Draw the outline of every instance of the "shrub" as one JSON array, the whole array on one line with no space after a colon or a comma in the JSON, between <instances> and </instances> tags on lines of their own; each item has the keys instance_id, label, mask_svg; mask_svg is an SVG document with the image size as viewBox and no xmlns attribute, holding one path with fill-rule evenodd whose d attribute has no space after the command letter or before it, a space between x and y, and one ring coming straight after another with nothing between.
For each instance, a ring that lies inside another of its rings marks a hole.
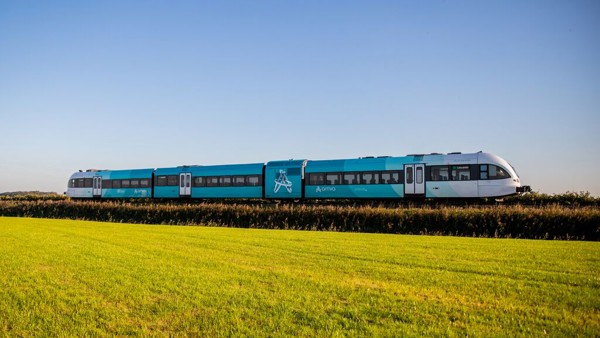
<instances>
[{"instance_id":1,"label":"shrub","mask_svg":"<svg viewBox=\"0 0 600 338\"><path fill-rule=\"evenodd\" d=\"M269 204L265 203L251 204L211 203L184 204L178 203L155 203L151 201L116 201L30 200L0 200L0 216L57 218L132 223L180 225L210 225L251 228L343 231L406 234L424 234L511 238L600 240L600 209L593 207L564 207L557 205L537 207L519 205L463 207L449 206L392 208L380 206L359 205L351 206L337 205Z\"/></svg>"}]
</instances>

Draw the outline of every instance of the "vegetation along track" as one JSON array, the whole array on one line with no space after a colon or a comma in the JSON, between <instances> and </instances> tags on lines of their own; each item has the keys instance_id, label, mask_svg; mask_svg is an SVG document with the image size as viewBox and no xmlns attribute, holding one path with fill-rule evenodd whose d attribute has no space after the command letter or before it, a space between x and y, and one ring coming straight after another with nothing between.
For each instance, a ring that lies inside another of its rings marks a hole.
<instances>
[{"instance_id":1,"label":"vegetation along track","mask_svg":"<svg viewBox=\"0 0 600 338\"><path fill-rule=\"evenodd\" d=\"M0 199L0 216L15 216L43 218L54 218L133 223L183 225L207 225L249 228L316 230L408 234L427 234L484 237L550 239L600 240L600 208L593 206L550 204L541 206L507 205L466 205L462 206L438 204L431 205L395 204L371 202L367 203L305 204L257 202L251 203L216 202L174 203L157 203L153 201L75 201L67 199L47 199Z\"/></svg>"}]
</instances>

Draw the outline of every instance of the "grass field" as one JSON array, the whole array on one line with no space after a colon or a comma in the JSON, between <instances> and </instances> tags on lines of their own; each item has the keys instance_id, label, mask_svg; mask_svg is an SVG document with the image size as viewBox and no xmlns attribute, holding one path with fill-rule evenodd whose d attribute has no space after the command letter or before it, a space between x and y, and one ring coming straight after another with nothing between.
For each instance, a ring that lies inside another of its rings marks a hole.
<instances>
[{"instance_id":1,"label":"grass field","mask_svg":"<svg viewBox=\"0 0 600 338\"><path fill-rule=\"evenodd\" d=\"M197 227L161 226L0 217L0 336L39 336L148 335L183 334L205 336L394 336L401 335L492 336L598 336L600 332L600 243L390 235Z\"/></svg>"}]
</instances>

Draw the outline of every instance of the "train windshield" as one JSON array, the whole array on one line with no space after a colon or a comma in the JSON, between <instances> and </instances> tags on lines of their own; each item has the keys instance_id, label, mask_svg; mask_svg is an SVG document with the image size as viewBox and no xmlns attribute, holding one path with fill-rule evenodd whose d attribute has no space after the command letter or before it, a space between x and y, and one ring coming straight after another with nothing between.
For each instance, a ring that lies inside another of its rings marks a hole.
<instances>
[{"instance_id":1,"label":"train windshield","mask_svg":"<svg viewBox=\"0 0 600 338\"><path fill-rule=\"evenodd\" d=\"M509 163L509 164L511 167L513 171L517 177L517 178L521 178L520 177L515 168Z\"/></svg>"}]
</instances>

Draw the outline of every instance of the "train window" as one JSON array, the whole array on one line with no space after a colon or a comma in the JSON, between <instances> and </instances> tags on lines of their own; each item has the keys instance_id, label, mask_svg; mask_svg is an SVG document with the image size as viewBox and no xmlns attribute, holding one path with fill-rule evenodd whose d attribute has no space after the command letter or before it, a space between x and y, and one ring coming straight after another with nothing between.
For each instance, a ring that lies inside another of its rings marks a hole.
<instances>
[{"instance_id":1,"label":"train window","mask_svg":"<svg viewBox=\"0 0 600 338\"><path fill-rule=\"evenodd\" d=\"M140 179L140 187L145 188L149 187L149 179Z\"/></svg>"},{"instance_id":2,"label":"train window","mask_svg":"<svg viewBox=\"0 0 600 338\"><path fill-rule=\"evenodd\" d=\"M260 179L260 175L251 175L247 177L247 185L252 186L259 186L261 183Z\"/></svg>"},{"instance_id":3,"label":"train window","mask_svg":"<svg viewBox=\"0 0 600 338\"><path fill-rule=\"evenodd\" d=\"M206 185L205 178L206 177L194 177L193 184L194 187L204 187Z\"/></svg>"},{"instance_id":4,"label":"train window","mask_svg":"<svg viewBox=\"0 0 600 338\"><path fill-rule=\"evenodd\" d=\"M232 179L232 184L235 186L245 186L246 184L245 180L245 176L233 176Z\"/></svg>"},{"instance_id":5,"label":"train window","mask_svg":"<svg viewBox=\"0 0 600 338\"><path fill-rule=\"evenodd\" d=\"M382 179L384 183L391 184L399 184L400 182L400 172L398 171L384 171L386 172L382 172ZM385 179L384 177L385 174Z\"/></svg>"},{"instance_id":6,"label":"train window","mask_svg":"<svg viewBox=\"0 0 600 338\"><path fill-rule=\"evenodd\" d=\"M360 173L343 173L343 179L342 183L346 185L353 185L360 184Z\"/></svg>"},{"instance_id":7,"label":"train window","mask_svg":"<svg viewBox=\"0 0 600 338\"><path fill-rule=\"evenodd\" d=\"M362 184L379 184L380 182L380 174L381 173L372 171L370 172L363 172L362 175Z\"/></svg>"},{"instance_id":8,"label":"train window","mask_svg":"<svg viewBox=\"0 0 600 338\"><path fill-rule=\"evenodd\" d=\"M399 178L400 180L400 175L399 171L383 171L381 174L381 183L386 184L396 184L400 183Z\"/></svg>"},{"instance_id":9,"label":"train window","mask_svg":"<svg viewBox=\"0 0 600 338\"><path fill-rule=\"evenodd\" d=\"M423 182L423 168L421 167L417 167L416 170L416 183L418 184L422 184Z\"/></svg>"},{"instance_id":10,"label":"train window","mask_svg":"<svg viewBox=\"0 0 600 338\"><path fill-rule=\"evenodd\" d=\"M449 179L449 170L448 166L430 166L430 180L433 181L448 181Z\"/></svg>"},{"instance_id":11,"label":"train window","mask_svg":"<svg viewBox=\"0 0 600 338\"><path fill-rule=\"evenodd\" d=\"M388 183L391 179L391 174L389 172L385 171L381 173L381 182L384 184L388 184Z\"/></svg>"},{"instance_id":12,"label":"train window","mask_svg":"<svg viewBox=\"0 0 600 338\"><path fill-rule=\"evenodd\" d=\"M155 185L158 186L166 186L167 184L167 176L156 176L156 180Z\"/></svg>"},{"instance_id":13,"label":"train window","mask_svg":"<svg viewBox=\"0 0 600 338\"><path fill-rule=\"evenodd\" d=\"M121 180L112 180L112 188L117 188L115 189L121 188Z\"/></svg>"},{"instance_id":14,"label":"train window","mask_svg":"<svg viewBox=\"0 0 600 338\"><path fill-rule=\"evenodd\" d=\"M84 183L84 179L82 178L78 179L77 179L76 183L76 187L83 188L85 187Z\"/></svg>"},{"instance_id":15,"label":"train window","mask_svg":"<svg viewBox=\"0 0 600 338\"><path fill-rule=\"evenodd\" d=\"M112 187L112 180L102 180L102 188L105 189L111 189Z\"/></svg>"},{"instance_id":16,"label":"train window","mask_svg":"<svg viewBox=\"0 0 600 338\"><path fill-rule=\"evenodd\" d=\"M326 184L329 185L336 185L340 184L340 173L326 173Z\"/></svg>"},{"instance_id":17,"label":"train window","mask_svg":"<svg viewBox=\"0 0 600 338\"><path fill-rule=\"evenodd\" d=\"M219 177L206 177L206 186L209 187L218 187L219 185Z\"/></svg>"},{"instance_id":18,"label":"train window","mask_svg":"<svg viewBox=\"0 0 600 338\"><path fill-rule=\"evenodd\" d=\"M84 181L84 187L89 188L93 186L93 179L91 178L85 178Z\"/></svg>"},{"instance_id":19,"label":"train window","mask_svg":"<svg viewBox=\"0 0 600 338\"><path fill-rule=\"evenodd\" d=\"M488 178L488 166L487 164L483 164L479 166L480 170L480 180L487 180Z\"/></svg>"},{"instance_id":20,"label":"train window","mask_svg":"<svg viewBox=\"0 0 600 338\"><path fill-rule=\"evenodd\" d=\"M392 179L394 180L393 184L402 184L402 171L393 171L392 174Z\"/></svg>"},{"instance_id":21,"label":"train window","mask_svg":"<svg viewBox=\"0 0 600 338\"><path fill-rule=\"evenodd\" d=\"M504 169L498 166L494 165L489 165L489 173L488 178L491 179L502 179L509 178L511 177L509 173Z\"/></svg>"},{"instance_id":22,"label":"train window","mask_svg":"<svg viewBox=\"0 0 600 338\"><path fill-rule=\"evenodd\" d=\"M121 187L124 188L129 188L130 186L130 180L121 180Z\"/></svg>"},{"instance_id":23,"label":"train window","mask_svg":"<svg viewBox=\"0 0 600 338\"><path fill-rule=\"evenodd\" d=\"M229 176L223 176L219 177L219 182L220 186L224 187L228 187L232 185L231 182L231 177Z\"/></svg>"},{"instance_id":24,"label":"train window","mask_svg":"<svg viewBox=\"0 0 600 338\"><path fill-rule=\"evenodd\" d=\"M453 181L461 181L470 180L470 175L471 171L469 165L462 165L460 166L451 166L451 176Z\"/></svg>"},{"instance_id":25,"label":"train window","mask_svg":"<svg viewBox=\"0 0 600 338\"><path fill-rule=\"evenodd\" d=\"M412 184L414 183L413 176L413 167L411 166L407 167L406 168L406 184Z\"/></svg>"},{"instance_id":26,"label":"train window","mask_svg":"<svg viewBox=\"0 0 600 338\"><path fill-rule=\"evenodd\" d=\"M68 188L73 188L75 184L75 180L74 179L70 179L68 182Z\"/></svg>"},{"instance_id":27,"label":"train window","mask_svg":"<svg viewBox=\"0 0 600 338\"><path fill-rule=\"evenodd\" d=\"M167 185L170 186L177 186L179 185L178 180L179 182L179 176L177 175L169 175L171 176L167 176Z\"/></svg>"},{"instance_id":28,"label":"train window","mask_svg":"<svg viewBox=\"0 0 600 338\"><path fill-rule=\"evenodd\" d=\"M132 179L130 182L130 187L133 188L139 188L139 179Z\"/></svg>"},{"instance_id":29,"label":"train window","mask_svg":"<svg viewBox=\"0 0 600 338\"><path fill-rule=\"evenodd\" d=\"M308 176L308 185L325 185L325 174L323 173L309 173Z\"/></svg>"}]
</instances>

